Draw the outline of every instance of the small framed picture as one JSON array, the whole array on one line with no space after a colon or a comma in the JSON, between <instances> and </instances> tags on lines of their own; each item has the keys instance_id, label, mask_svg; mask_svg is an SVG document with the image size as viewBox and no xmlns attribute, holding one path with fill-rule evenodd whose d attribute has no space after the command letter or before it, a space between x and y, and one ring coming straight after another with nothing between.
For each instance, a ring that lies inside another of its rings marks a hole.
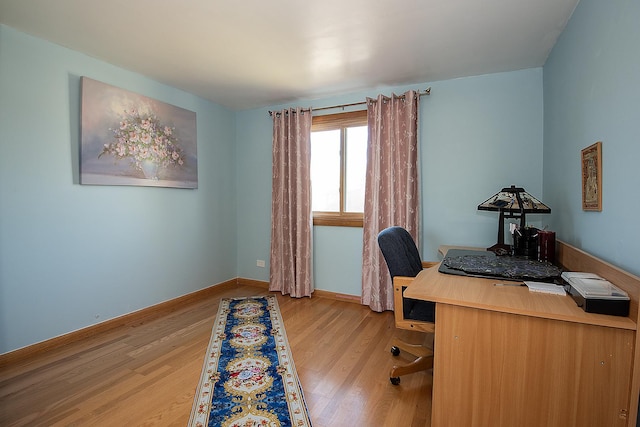
<instances>
[{"instance_id":1,"label":"small framed picture","mask_svg":"<svg viewBox=\"0 0 640 427\"><path fill-rule=\"evenodd\" d=\"M582 209L585 211L602 211L602 142L597 142L581 151L582 189Z\"/></svg>"}]
</instances>

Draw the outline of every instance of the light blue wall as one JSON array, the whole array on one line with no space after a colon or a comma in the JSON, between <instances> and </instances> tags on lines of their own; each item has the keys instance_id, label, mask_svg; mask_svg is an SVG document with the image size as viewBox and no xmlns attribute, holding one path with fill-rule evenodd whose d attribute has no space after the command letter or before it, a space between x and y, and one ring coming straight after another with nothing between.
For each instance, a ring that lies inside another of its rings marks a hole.
<instances>
[{"instance_id":1,"label":"light blue wall","mask_svg":"<svg viewBox=\"0 0 640 427\"><path fill-rule=\"evenodd\" d=\"M399 87L383 87L346 96L301 101L291 105L321 107L362 101L368 96L374 97L379 93L401 93L408 89L423 89L431 85L433 94L422 97L420 122L422 186L423 241L421 245L423 259L438 260L437 247L443 244L490 246L496 242L498 217L495 213L477 211L477 205L503 187L513 184L525 187L530 193L542 197L543 100L542 93L542 68ZM238 276L268 281L268 263L270 239L271 151L271 120L267 110L278 110L286 106L280 105L237 113L238 172ZM318 289L354 295L361 295L362 230L358 228L314 227L314 258L315 284ZM529 223L539 226L547 218L531 216ZM267 268L256 268L256 259L267 259Z\"/></svg>"},{"instance_id":2,"label":"light blue wall","mask_svg":"<svg viewBox=\"0 0 640 427\"><path fill-rule=\"evenodd\" d=\"M424 259L435 260L438 246L445 244L487 247L497 243L498 214L494 212L478 211L477 206L502 188L512 185L521 186L533 195L542 198L542 165L543 121L542 68L495 74L432 83L432 95L424 101L422 125L422 158ZM538 227L547 223L544 215L528 215L527 223Z\"/></svg>"},{"instance_id":3,"label":"light blue wall","mask_svg":"<svg viewBox=\"0 0 640 427\"><path fill-rule=\"evenodd\" d=\"M551 216L552 227L558 231L558 237L627 271L640 275L640 189L640 46L640 2L636 0L581 0L565 30L553 50L544 68L544 197L555 209ZM603 167L602 212L584 212L581 207L581 174L580 151L597 141L602 141Z\"/></svg>"},{"instance_id":4,"label":"light blue wall","mask_svg":"<svg viewBox=\"0 0 640 427\"><path fill-rule=\"evenodd\" d=\"M238 252L237 267L238 277L269 281L269 269L271 209L272 131L272 121L266 109L244 111L236 113L236 144L238 155L238 161L236 170L238 226L237 234L238 238ZM266 261L266 266L262 268L255 265L258 259Z\"/></svg>"},{"instance_id":5,"label":"light blue wall","mask_svg":"<svg viewBox=\"0 0 640 427\"><path fill-rule=\"evenodd\" d=\"M70 50L24 34L5 26L0 26L0 353L21 347L136 310L236 277L236 189L235 114L213 103ZM78 160L80 101L80 76L85 76L197 112L199 189L195 190L142 187L83 186L78 184Z\"/></svg>"}]
</instances>

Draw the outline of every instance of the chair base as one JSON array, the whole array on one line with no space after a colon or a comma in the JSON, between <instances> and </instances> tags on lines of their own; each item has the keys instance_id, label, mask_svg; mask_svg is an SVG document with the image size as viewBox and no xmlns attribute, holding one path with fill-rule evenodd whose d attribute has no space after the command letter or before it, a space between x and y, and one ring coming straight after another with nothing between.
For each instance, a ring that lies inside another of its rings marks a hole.
<instances>
[{"instance_id":1,"label":"chair base","mask_svg":"<svg viewBox=\"0 0 640 427\"><path fill-rule=\"evenodd\" d=\"M401 376L433 368L433 350L422 345L415 344L411 344L397 338L393 338L393 346L391 351L394 356L399 354L399 349L409 353L417 357L414 361L406 365L398 366L393 366L390 372L390 380L392 384L397 385L400 383L400 376Z\"/></svg>"}]
</instances>

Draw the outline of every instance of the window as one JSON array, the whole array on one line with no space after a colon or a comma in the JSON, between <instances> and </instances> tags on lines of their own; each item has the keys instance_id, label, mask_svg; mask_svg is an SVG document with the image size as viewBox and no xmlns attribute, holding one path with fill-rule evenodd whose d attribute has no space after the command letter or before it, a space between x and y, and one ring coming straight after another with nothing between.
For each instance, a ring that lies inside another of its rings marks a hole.
<instances>
[{"instance_id":1,"label":"window","mask_svg":"<svg viewBox=\"0 0 640 427\"><path fill-rule=\"evenodd\" d=\"M311 169L312 205L314 225L362 226L363 220L366 167L367 137L367 111L358 111L345 113L313 117L311 137Z\"/></svg>"}]
</instances>

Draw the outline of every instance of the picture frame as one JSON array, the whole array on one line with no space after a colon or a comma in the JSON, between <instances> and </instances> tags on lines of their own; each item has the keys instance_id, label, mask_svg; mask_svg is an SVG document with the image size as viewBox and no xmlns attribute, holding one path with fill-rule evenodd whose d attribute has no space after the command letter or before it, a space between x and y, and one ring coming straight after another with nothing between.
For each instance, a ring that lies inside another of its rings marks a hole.
<instances>
[{"instance_id":1,"label":"picture frame","mask_svg":"<svg viewBox=\"0 0 640 427\"><path fill-rule=\"evenodd\" d=\"M582 150L581 151L582 191L582 209L585 211L602 211L602 142L599 141Z\"/></svg>"},{"instance_id":2,"label":"picture frame","mask_svg":"<svg viewBox=\"0 0 640 427\"><path fill-rule=\"evenodd\" d=\"M82 76L81 82L80 185L121 185L196 189L198 187L196 117L195 112Z\"/></svg>"}]
</instances>

